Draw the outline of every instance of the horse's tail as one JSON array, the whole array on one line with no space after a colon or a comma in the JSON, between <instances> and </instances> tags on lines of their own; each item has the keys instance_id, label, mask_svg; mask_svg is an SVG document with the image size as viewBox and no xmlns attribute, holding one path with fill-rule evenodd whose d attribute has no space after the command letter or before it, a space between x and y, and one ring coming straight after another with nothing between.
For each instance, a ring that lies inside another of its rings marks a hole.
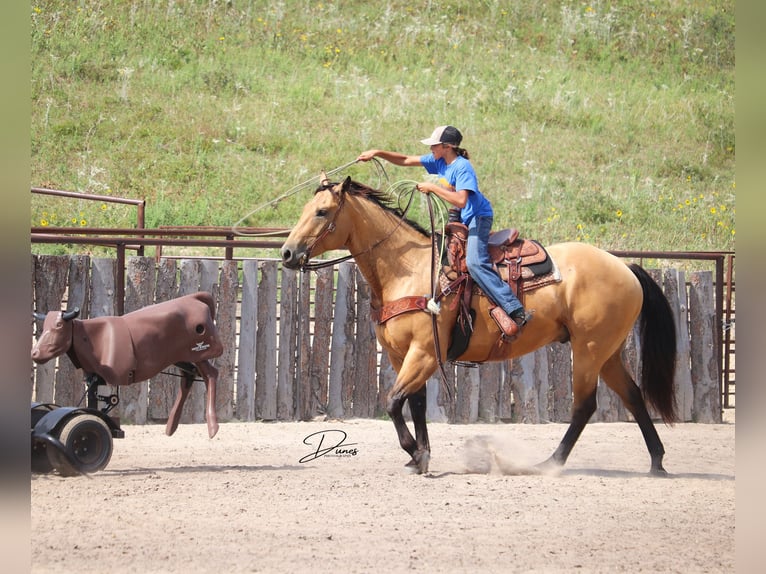
<instances>
[{"instance_id":1,"label":"horse's tail","mask_svg":"<svg viewBox=\"0 0 766 574\"><path fill-rule=\"evenodd\" d=\"M666 424L671 424L677 420L677 411L674 380L677 349L675 321L672 310L667 299L659 286L643 268L636 264L630 264L629 267L641 284L644 298L640 316L640 344L642 369L641 386L645 400L653 406Z\"/></svg>"}]
</instances>

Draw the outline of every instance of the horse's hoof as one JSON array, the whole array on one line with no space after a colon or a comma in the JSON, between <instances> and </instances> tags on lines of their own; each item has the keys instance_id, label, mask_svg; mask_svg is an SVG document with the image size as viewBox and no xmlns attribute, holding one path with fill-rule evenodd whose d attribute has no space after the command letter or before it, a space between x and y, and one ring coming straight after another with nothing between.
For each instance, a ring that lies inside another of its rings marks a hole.
<instances>
[{"instance_id":1,"label":"horse's hoof","mask_svg":"<svg viewBox=\"0 0 766 574\"><path fill-rule=\"evenodd\" d=\"M650 473L651 476L654 476L663 478L667 478L669 475L667 471L661 466L659 467L655 467L651 468Z\"/></svg>"},{"instance_id":2,"label":"horse's hoof","mask_svg":"<svg viewBox=\"0 0 766 574\"><path fill-rule=\"evenodd\" d=\"M411 474L420 474L420 471L417 463L414 458L405 464L405 469Z\"/></svg>"},{"instance_id":3,"label":"horse's hoof","mask_svg":"<svg viewBox=\"0 0 766 574\"><path fill-rule=\"evenodd\" d=\"M552 457L540 463L539 463L533 467L536 470L541 474L550 475L556 475L560 473L563 469L563 465Z\"/></svg>"},{"instance_id":4,"label":"horse's hoof","mask_svg":"<svg viewBox=\"0 0 766 574\"><path fill-rule=\"evenodd\" d=\"M430 460L430 452L425 451L420 454L418 464L419 474L427 474Z\"/></svg>"},{"instance_id":5,"label":"horse's hoof","mask_svg":"<svg viewBox=\"0 0 766 574\"><path fill-rule=\"evenodd\" d=\"M427 474L430 458L430 453L427 451L421 451L416 453L413 457L405 466L412 474Z\"/></svg>"}]
</instances>

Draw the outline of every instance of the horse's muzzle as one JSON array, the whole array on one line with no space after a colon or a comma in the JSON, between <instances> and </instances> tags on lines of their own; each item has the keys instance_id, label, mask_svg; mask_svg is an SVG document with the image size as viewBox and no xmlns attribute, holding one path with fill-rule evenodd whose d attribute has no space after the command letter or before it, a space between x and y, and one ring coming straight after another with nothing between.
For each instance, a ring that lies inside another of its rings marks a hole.
<instances>
[{"instance_id":1,"label":"horse's muzzle","mask_svg":"<svg viewBox=\"0 0 766 574\"><path fill-rule=\"evenodd\" d=\"M304 265L307 259L307 252L303 249L292 249L287 246L282 246L281 253L282 263L284 267L291 269L298 269Z\"/></svg>"}]
</instances>

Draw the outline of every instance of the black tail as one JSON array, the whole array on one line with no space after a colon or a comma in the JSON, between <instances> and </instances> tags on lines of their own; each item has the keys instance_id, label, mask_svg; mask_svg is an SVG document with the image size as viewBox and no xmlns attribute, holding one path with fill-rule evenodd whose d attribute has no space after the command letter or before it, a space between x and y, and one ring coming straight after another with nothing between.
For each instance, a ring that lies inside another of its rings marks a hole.
<instances>
[{"instance_id":1,"label":"black tail","mask_svg":"<svg viewBox=\"0 0 766 574\"><path fill-rule=\"evenodd\" d=\"M629 267L641 284L644 298L640 316L640 338L642 373L641 386L645 400L653 406L667 425L677 421L677 412L674 377L677 348L675 322L672 311L667 299L659 286L643 268L636 264L630 264Z\"/></svg>"}]
</instances>

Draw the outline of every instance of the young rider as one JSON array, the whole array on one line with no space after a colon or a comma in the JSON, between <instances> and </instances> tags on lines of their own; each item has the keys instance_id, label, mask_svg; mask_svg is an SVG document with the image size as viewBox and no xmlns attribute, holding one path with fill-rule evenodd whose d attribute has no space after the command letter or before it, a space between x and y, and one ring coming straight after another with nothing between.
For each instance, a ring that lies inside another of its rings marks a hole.
<instances>
[{"instance_id":1,"label":"young rider","mask_svg":"<svg viewBox=\"0 0 766 574\"><path fill-rule=\"evenodd\" d=\"M459 209L461 222L469 228L466 252L466 263L470 274L479 286L497 306L490 312L507 337L515 338L532 315L526 313L522 305L509 286L497 274L489 256L488 241L493 221L493 209L488 199L480 192L476 175L467 151L460 147L462 135L458 129L452 126L440 126L435 129L430 137L420 142L430 147L430 153L423 155L408 155L392 151L373 149L360 153L357 161L368 161L377 156L398 166L423 166L428 173L440 176L439 183L423 182L417 184L417 189L425 194L432 193Z\"/></svg>"}]
</instances>

